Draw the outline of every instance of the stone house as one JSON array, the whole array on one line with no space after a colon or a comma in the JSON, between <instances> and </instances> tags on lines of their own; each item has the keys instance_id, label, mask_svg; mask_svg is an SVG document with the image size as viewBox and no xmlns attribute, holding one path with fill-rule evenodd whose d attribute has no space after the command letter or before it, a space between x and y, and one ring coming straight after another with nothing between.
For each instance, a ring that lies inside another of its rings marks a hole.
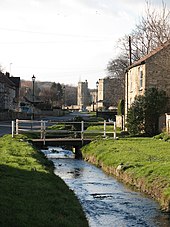
<instances>
[{"instance_id":1,"label":"stone house","mask_svg":"<svg viewBox=\"0 0 170 227\"><path fill-rule=\"evenodd\" d=\"M102 110L107 109L112 106L112 107L117 108L119 100L123 99L124 97L124 85L122 81L118 78L109 78L107 77L103 79L99 79L98 84L98 91L97 100L97 104L99 111L100 109Z\"/></svg>"},{"instance_id":2,"label":"stone house","mask_svg":"<svg viewBox=\"0 0 170 227\"><path fill-rule=\"evenodd\" d=\"M1 71L0 73L0 111L3 112L1 111L13 110L17 110L18 106L19 97L20 79L19 77L10 77L9 73L3 74Z\"/></svg>"},{"instance_id":3,"label":"stone house","mask_svg":"<svg viewBox=\"0 0 170 227\"><path fill-rule=\"evenodd\" d=\"M168 41L154 50L150 53L139 60L135 62L131 65L128 68L125 75L125 115L127 114L127 110L131 105L134 100L135 96L143 95L146 89L153 87L166 91L166 93L169 99L168 100L168 107L167 111L170 111L170 41Z\"/></svg>"}]
</instances>

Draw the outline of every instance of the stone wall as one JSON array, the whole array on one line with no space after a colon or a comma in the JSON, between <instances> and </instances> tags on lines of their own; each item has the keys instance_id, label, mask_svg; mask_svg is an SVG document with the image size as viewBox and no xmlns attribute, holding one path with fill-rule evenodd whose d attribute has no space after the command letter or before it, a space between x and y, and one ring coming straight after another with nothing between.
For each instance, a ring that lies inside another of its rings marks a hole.
<instances>
[{"instance_id":1,"label":"stone wall","mask_svg":"<svg viewBox=\"0 0 170 227\"><path fill-rule=\"evenodd\" d=\"M98 94L98 108L104 109L106 106L106 109L111 106L115 107L115 109L118 105L118 102L122 99L124 99L124 81L118 78L106 78L102 79L99 79Z\"/></svg>"},{"instance_id":2,"label":"stone wall","mask_svg":"<svg viewBox=\"0 0 170 227\"><path fill-rule=\"evenodd\" d=\"M15 112L0 112L0 121L5 121L19 119L30 119L30 116L25 113Z\"/></svg>"},{"instance_id":3,"label":"stone wall","mask_svg":"<svg viewBox=\"0 0 170 227\"><path fill-rule=\"evenodd\" d=\"M135 97L140 95L144 95L146 84L146 73L145 64L141 64L141 65L134 67L128 70L128 72L126 74L125 92L125 112L127 115L127 109L130 108L131 105L134 101ZM142 72L143 74L143 85L144 86L140 87L139 72ZM128 80L127 78L128 76Z\"/></svg>"},{"instance_id":4,"label":"stone wall","mask_svg":"<svg viewBox=\"0 0 170 227\"><path fill-rule=\"evenodd\" d=\"M0 112L0 121L5 121L19 119L26 120L30 120L32 116L33 115L21 112ZM42 111L38 113L34 113L35 119L38 118L39 118L47 116L63 116L64 114L64 110L58 109L53 109L55 110L47 111Z\"/></svg>"},{"instance_id":5,"label":"stone wall","mask_svg":"<svg viewBox=\"0 0 170 227\"><path fill-rule=\"evenodd\" d=\"M122 116L118 115L116 115L116 127L122 128Z\"/></svg>"},{"instance_id":6,"label":"stone wall","mask_svg":"<svg viewBox=\"0 0 170 227\"><path fill-rule=\"evenodd\" d=\"M147 73L146 82L146 88L151 87L156 87L165 91L169 99L168 104L168 108L167 110L169 113L170 109L170 45L167 46L167 47L161 50L154 55L147 59L146 64L146 75Z\"/></svg>"},{"instance_id":7,"label":"stone wall","mask_svg":"<svg viewBox=\"0 0 170 227\"><path fill-rule=\"evenodd\" d=\"M170 109L170 44L163 46L165 47L161 47L154 52L154 54L151 54L145 57L145 58L142 62L142 58L139 62L133 64L127 71L126 75L125 90L125 114L127 114L127 110L130 106L134 100L135 96L142 95L144 94L145 90L149 88L150 87L155 87L162 90L166 91L166 93L169 99L168 100L168 108L167 110L169 113ZM141 87L140 88L139 70L143 70L143 86Z\"/></svg>"}]
</instances>

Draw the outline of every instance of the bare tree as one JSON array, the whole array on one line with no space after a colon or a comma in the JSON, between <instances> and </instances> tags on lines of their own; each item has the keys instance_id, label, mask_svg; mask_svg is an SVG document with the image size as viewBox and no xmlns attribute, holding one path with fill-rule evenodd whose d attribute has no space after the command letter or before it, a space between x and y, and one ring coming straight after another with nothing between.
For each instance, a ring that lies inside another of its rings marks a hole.
<instances>
[{"instance_id":1,"label":"bare tree","mask_svg":"<svg viewBox=\"0 0 170 227\"><path fill-rule=\"evenodd\" d=\"M61 84L59 83L57 83L53 82L50 88L51 98L50 96L52 106L55 107L61 107L61 106L63 102L63 89Z\"/></svg>"},{"instance_id":2,"label":"bare tree","mask_svg":"<svg viewBox=\"0 0 170 227\"><path fill-rule=\"evenodd\" d=\"M162 1L162 9L160 10L152 9L150 4L149 1L146 1L146 12L145 10L146 17L142 16L140 20L139 24L137 24L134 30L128 35L126 35L118 40L119 44L119 48L123 51L124 55L124 56L129 57L129 48L128 37L131 36L132 58L133 62L139 59L147 54L170 39L170 10L166 8L166 4Z\"/></svg>"},{"instance_id":3,"label":"bare tree","mask_svg":"<svg viewBox=\"0 0 170 227\"><path fill-rule=\"evenodd\" d=\"M119 78L120 80L123 79L124 81L124 74L126 67L127 69L128 63L128 58L122 55L121 55L119 56L118 57L118 58L110 60L108 63L107 68L109 78Z\"/></svg>"},{"instance_id":4,"label":"bare tree","mask_svg":"<svg viewBox=\"0 0 170 227\"><path fill-rule=\"evenodd\" d=\"M77 87L69 85L65 85L65 104L69 106L74 105L78 104L77 103Z\"/></svg>"},{"instance_id":5,"label":"bare tree","mask_svg":"<svg viewBox=\"0 0 170 227\"><path fill-rule=\"evenodd\" d=\"M51 104L51 94L50 87L45 87L41 88L41 90L39 94L40 97L43 102L47 104Z\"/></svg>"},{"instance_id":6,"label":"bare tree","mask_svg":"<svg viewBox=\"0 0 170 227\"><path fill-rule=\"evenodd\" d=\"M0 65L0 72L3 73L4 71L4 67L3 69L2 65Z\"/></svg>"},{"instance_id":7,"label":"bare tree","mask_svg":"<svg viewBox=\"0 0 170 227\"><path fill-rule=\"evenodd\" d=\"M115 88L116 91L115 94L122 90L123 92L124 84L124 80L125 70L129 64L129 46L131 46L131 50L131 54L132 62L137 60L144 56L150 52L170 39L170 11L162 0L162 9L160 10L152 9L149 1L146 1L146 13L145 11L146 17L142 16L139 23L131 33L131 34L126 35L118 40L118 48L121 50L121 54L117 57L108 62L107 69L109 78L117 78L120 82L119 89ZM113 96L113 89L108 89L108 93L109 100L112 100L111 96ZM131 37L130 42L131 40L131 45L130 45L129 41L129 37Z\"/></svg>"},{"instance_id":8,"label":"bare tree","mask_svg":"<svg viewBox=\"0 0 170 227\"><path fill-rule=\"evenodd\" d=\"M49 85L47 86L41 87L41 91L39 93L39 97L41 97L41 100L45 103L49 105L51 105L51 107L61 107L61 106L63 103L63 89L60 83L56 83L54 82L50 84L52 85L50 87Z\"/></svg>"}]
</instances>

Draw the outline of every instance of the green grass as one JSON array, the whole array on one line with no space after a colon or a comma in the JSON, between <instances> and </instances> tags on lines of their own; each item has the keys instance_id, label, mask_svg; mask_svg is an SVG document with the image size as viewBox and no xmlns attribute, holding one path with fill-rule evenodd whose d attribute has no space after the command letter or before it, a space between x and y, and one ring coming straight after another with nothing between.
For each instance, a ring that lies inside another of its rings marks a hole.
<instances>
[{"instance_id":1,"label":"green grass","mask_svg":"<svg viewBox=\"0 0 170 227\"><path fill-rule=\"evenodd\" d=\"M104 139L96 140L92 142L88 145L82 148L82 152L84 157L88 159L90 157L95 157L96 165L102 165L107 168L107 167L116 169L118 165L122 164L122 171L130 176L135 180L143 180L146 188L159 188L163 194L159 197L166 197L166 202L170 200L170 143L161 140L157 140L152 138L128 138L126 139L115 140L111 139ZM160 203L164 204L164 201L160 201Z\"/></svg>"},{"instance_id":2,"label":"green grass","mask_svg":"<svg viewBox=\"0 0 170 227\"><path fill-rule=\"evenodd\" d=\"M77 226L88 226L84 213L77 198L74 194L60 178L54 175L53 170L53 165L45 158L43 154L35 149L29 144L25 140L23 136L12 139L10 134L0 138L0 226L6 227L13 226L21 227L28 226L32 227L43 226L64 226L68 227Z\"/></svg>"},{"instance_id":3,"label":"green grass","mask_svg":"<svg viewBox=\"0 0 170 227\"><path fill-rule=\"evenodd\" d=\"M47 135L48 137L56 135L57 136L61 135L62 137L62 133L59 130L66 130L71 131L67 133L68 135L66 136L75 136L74 131L81 131L81 122L78 122L78 123L74 125L68 124L56 124L48 127L49 130L56 130L56 132L50 133L49 131ZM102 136L104 133L104 123L103 123L100 125L96 125L94 124L96 123L88 121L90 122L86 122L85 125L86 130L84 132L84 136L88 138L93 138L97 136ZM114 125L106 125L106 135L109 136L113 137L114 131ZM119 128L116 133L120 135L121 130ZM58 133L57 131L58 130ZM80 135L79 136L80 138Z\"/></svg>"},{"instance_id":4,"label":"green grass","mask_svg":"<svg viewBox=\"0 0 170 227\"><path fill-rule=\"evenodd\" d=\"M101 135L101 137L104 133L104 125L90 125L85 131L84 133L86 137L90 136L91 137L95 137L99 135ZM106 136L113 137L114 135L114 125L106 125ZM119 136L120 136L121 132L120 128L117 128L116 131L116 135Z\"/></svg>"},{"instance_id":5,"label":"green grass","mask_svg":"<svg viewBox=\"0 0 170 227\"><path fill-rule=\"evenodd\" d=\"M62 130L71 129L71 125L61 124L55 124L51 126L47 126L49 127L46 129L53 130Z\"/></svg>"},{"instance_id":6,"label":"green grass","mask_svg":"<svg viewBox=\"0 0 170 227\"><path fill-rule=\"evenodd\" d=\"M91 131L95 130L102 131L104 130L104 125L95 125L93 126L94 125L90 126L85 130L87 131ZM113 133L114 127L113 125L107 125L106 127L106 131L112 131Z\"/></svg>"}]
</instances>

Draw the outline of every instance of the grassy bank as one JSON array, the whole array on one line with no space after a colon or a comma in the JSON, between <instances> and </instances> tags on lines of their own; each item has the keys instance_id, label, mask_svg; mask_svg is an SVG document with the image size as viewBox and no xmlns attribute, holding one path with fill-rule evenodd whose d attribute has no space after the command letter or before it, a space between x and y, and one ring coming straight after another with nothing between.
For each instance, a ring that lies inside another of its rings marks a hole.
<instances>
[{"instance_id":1,"label":"grassy bank","mask_svg":"<svg viewBox=\"0 0 170 227\"><path fill-rule=\"evenodd\" d=\"M0 226L18 226L27 226L33 227L44 226L59 226L63 227L84 226L88 226L87 221L78 200L73 193L60 178L53 174L53 166L44 156L21 138L13 139L9 135L0 138Z\"/></svg>"},{"instance_id":2,"label":"grassy bank","mask_svg":"<svg viewBox=\"0 0 170 227\"><path fill-rule=\"evenodd\" d=\"M82 148L82 152L85 159L93 163L102 168L107 172L116 176L123 181L140 189L140 190L149 194L153 197L158 200L162 208L167 211L170 211L170 143L168 142L158 140L151 138L129 138L127 139L114 140L112 139L102 139L96 140L92 142L88 145Z\"/></svg>"}]
</instances>

